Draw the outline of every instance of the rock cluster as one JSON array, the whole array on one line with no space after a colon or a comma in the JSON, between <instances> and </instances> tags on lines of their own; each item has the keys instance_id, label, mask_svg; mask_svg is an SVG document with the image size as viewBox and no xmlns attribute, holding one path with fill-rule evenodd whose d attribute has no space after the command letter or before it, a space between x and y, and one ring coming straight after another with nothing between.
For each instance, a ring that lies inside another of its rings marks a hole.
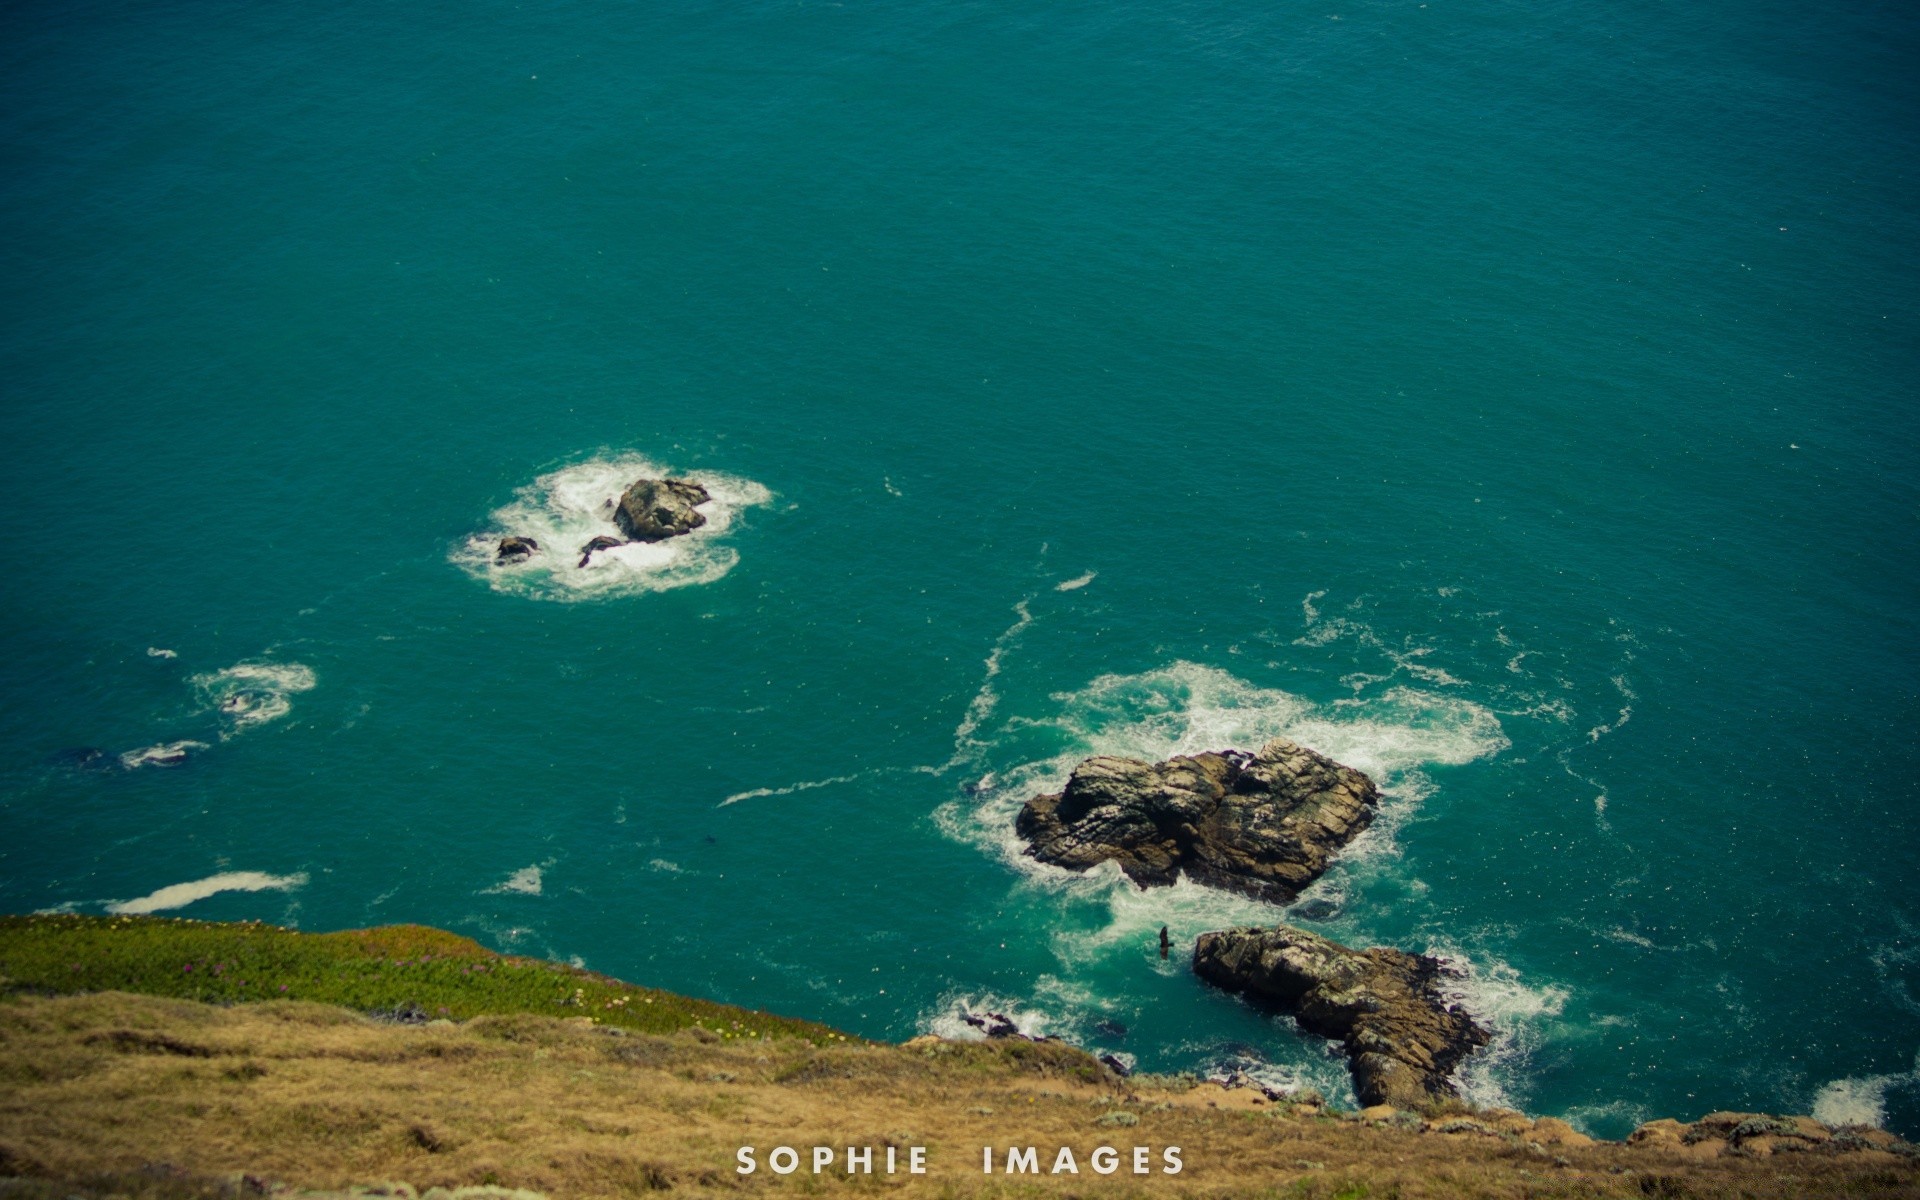
<instances>
[{"instance_id":1,"label":"rock cluster","mask_svg":"<svg viewBox=\"0 0 1920 1200\"><path fill-rule=\"evenodd\" d=\"M1325 871L1333 854L1367 826L1378 805L1378 791L1365 775L1282 738L1253 753L1226 751L1176 757L1160 763L1106 756L1090 758L1074 771L1062 793L1032 798L1020 810L1015 829L1030 843L1027 853L1042 862L1079 871L1111 859L1141 887L1171 885L1181 873L1197 882L1238 891L1275 903L1289 902Z\"/></svg>"},{"instance_id":2,"label":"rock cluster","mask_svg":"<svg viewBox=\"0 0 1920 1200\"><path fill-rule=\"evenodd\" d=\"M1355 950L1299 928L1241 928L1202 934L1194 947L1193 969L1203 980L1291 1014L1304 1030L1343 1042L1357 1097L1364 1106L1429 1107L1458 1097L1448 1075L1471 1051L1489 1042L1488 1033L1447 1001L1438 986L1448 973L1437 959L1384 948Z\"/></svg>"},{"instance_id":3,"label":"rock cluster","mask_svg":"<svg viewBox=\"0 0 1920 1200\"><path fill-rule=\"evenodd\" d=\"M1711 1113L1688 1125L1672 1119L1653 1120L1638 1127L1628 1138L1628 1145L1683 1153L1692 1157L1713 1158L1726 1154L1753 1156L1812 1151L1828 1153L1877 1152L1911 1160L1920 1157L1920 1152L1897 1136L1878 1129L1829 1126L1810 1116L1780 1116L1757 1113L1724 1111Z\"/></svg>"},{"instance_id":4,"label":"rock cluster","mask_svg":"<svg viewBox=\"0 0 1920 1200\"><path fill-rule=\"evenodd\" d=\"M651 543L686 534L706 524L707 518L696 507L712 500L708 491L699 483L677 479L642 479L629 486L617 501L607 501L613 523L625 537L597 535L580 548L579 568L589 567L596 552L621 546L631 541ZM531 537L511 535L502 538L495 550L495 565L510 566L526 563L540 551L539 543Z\"/></svg>"}]
</instances>

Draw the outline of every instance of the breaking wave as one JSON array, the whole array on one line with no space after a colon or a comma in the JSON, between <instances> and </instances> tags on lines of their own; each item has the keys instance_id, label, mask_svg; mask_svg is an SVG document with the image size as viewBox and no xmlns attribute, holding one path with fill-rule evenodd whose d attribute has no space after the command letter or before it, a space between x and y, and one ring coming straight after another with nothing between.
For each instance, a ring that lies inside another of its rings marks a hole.
<instances>
[{"instance_id":1,"label":"breaking wave","mask_svg":"<svg viewBox=\"0 0 1920 1200\"><path fill-rule=\"evenodd\" d=\"M1812 1115L1819 1121L1834 1127L1855 1126L1881 1127L1885 1122L1887 1092L1899 1088L1920 1087L1920 1054L1916 1054L1913 1069L1907 1072L1838 1079L1821 1087L1814 1100Z\"/></svg>"},{"instance_id":2,"label":"breaking wave","mask_svg":"<svg viewBox=\"0 0 1920 1200\"><path fill-rule=\"evenodd\" d=\"M1489 1044L1467 1058L1455 1074L1455 1082L1464 1098L1481 1108L1519 1108L1514 1092L1524 1083L1532 1056L1549 1032L1549 1026L1562 1014L1571 993L1556 985L1530 985L1522 981L1519 971L1500 959L1484 956L1471 956L1447 942L1428 946L1426 953L1445 962L1458 976L1445 981L1441 993L1493 1035Z\"/></svg>"},{"instance_id":3,"label":"breaking wave","mask_svg":"<svg viewBox=\"0 0 1920 1200\"><path fill-rule=\"evenodd\" d=\"M674 473L642 456L628 454L594 459L541 475L488 517L488 527L456 546L449 557L457 566L497 591L534 599L564 602L638 595L717 581L738 563L738 552L723 540L744 510L771 502L772 492L750 479L704 471ZM597 536L618 534L610 515L622 492L636 480L671 475L701 483L713 499L699 508L707 523L690 533L656 543L630 543L595 552L584 567L579 565L583 547ZM494 561L499 540L509 535L533 538L540 550L523 563L500 565Z\"/></svg>"}]
</instances>

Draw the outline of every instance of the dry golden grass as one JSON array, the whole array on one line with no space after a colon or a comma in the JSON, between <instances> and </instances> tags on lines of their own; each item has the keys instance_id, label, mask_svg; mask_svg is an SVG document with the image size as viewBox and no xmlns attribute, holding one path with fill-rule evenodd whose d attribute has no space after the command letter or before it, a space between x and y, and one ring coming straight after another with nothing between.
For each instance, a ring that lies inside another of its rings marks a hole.
<instances>
[{"instance_id":1,"label":"dry golden grass","mask_svg":"<svg viewBox=\"0 0 1920 1200\"><path fill-rule=\"evenodd\" d=\"M1622 1147L1536 1148L1517 1138L1408 1132L1257 1104L1249 1093L1104 1078L1081 1051L1029 1043L819 1047L799 1039L730 1043L702 1030L617 1036L586 1022L520 1014L428 1027L381 1024L341 1008L284 1001L219 1008L191 1001L107 993L19 1000L0 1007L0 1172L63 1181L61 1190L16 1184L15 1194L186 1195L200 1185L154 1173L164 1163L202 1180L241 1171L311 1189L400 1179L421 1188L492 1182L568 1197L621 1196L650 1191L941 1196L1292 1197L1836 1197L1920 1196L1920 1167L1881 1152L1702 1161L1677 1152ZM763 1161L772 1146L928 1146L928 1176L771 1175ZM1176 1176L1092 1175L1086 1155L1099 1145L1181 1146L1186 1169ZM981 1146L1036 1145L1044 1170L1061 1144L1075 1148L1080 1176L982 1177ZM755 1145L764 1165L751 1177L735 1175L735 1149ZM1116 1111L1137 1117L1137 1125L1095 1123Z\"/></svg>"}]
</instances>

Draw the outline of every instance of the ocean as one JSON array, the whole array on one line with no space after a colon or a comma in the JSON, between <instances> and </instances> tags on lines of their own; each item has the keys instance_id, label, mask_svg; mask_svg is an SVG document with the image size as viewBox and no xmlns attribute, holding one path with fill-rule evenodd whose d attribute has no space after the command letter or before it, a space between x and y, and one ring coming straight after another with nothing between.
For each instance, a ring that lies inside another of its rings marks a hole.
<instances>
[{"instance_id":1,"label":"ocean","mask_svg":"<svg viewBox=\"0 0 1920 1200\"><path fill-rule=\"evenodd\" d=\"M1465 1094L1619 1137L1640 1120L1728 1109L1804 1112L1920 1135L1920 421L1919 13L1907 5L1388 2L875 3L51 4L9 6L0 83L6 570L0 703L0 911L143 911L324 929L417 921L645 983L902 1040L984 1008L1159 1071L1245 1070L1351 1102L1343 1064L1324 1044L1197 982L1183 957L1202 930L1290 919L1344 941L1445 955L1495 1040L1461 1075ZM1252 747L1283 734L1370 773L1386 793L1382 817L1290 914L1200 886L1139 892L1114 873L1072 876L1021 857L1011 815L1087 756ZM707 529L573 566L607 496L646 472L692 473L717 495ZM497 569L486 551L507 532L540 537L545 558Z\"/></svg>"}]
</instances>

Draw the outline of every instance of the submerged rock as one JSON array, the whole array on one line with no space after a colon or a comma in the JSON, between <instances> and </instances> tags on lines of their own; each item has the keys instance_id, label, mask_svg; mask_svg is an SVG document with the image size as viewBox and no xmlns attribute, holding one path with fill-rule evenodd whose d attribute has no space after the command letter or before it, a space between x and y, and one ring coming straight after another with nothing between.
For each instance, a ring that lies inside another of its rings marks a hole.
<instances>
[{"instance_id":1,"label":"submerged rock","mask_svg":"<svg viewBox=\"0 0 1920 1200\"><path fill-rule=\"evenodd\" d=\"M110 769L114 764L114 758L106 750L96 747L75 747L56 752L47 759L51 764L73 770L94 771Z\"/></svg>"},{"instance_id":2,"label":"submerged rock","mask_svg":"<svg viewBox=\"0 0 1920 1200\"><path fill-rule=\"evenodd\" d=\"M1273 903L1288 903L1327 869L1331 855L1369 825L1378 803L1378 791L1365 775L1285 739L1275 739L1255 754L1228 751L1176 757L1157 764L1105 755L1083 761L1060 794L1035 797L1022 806L1015 829L1030 842L1027 853L1042 862L1079 871L1113 859L1141 887L1171 885L1181 873L1205 884L1236 890Z\"/></svg>"},{"instance_id":3,"label":"submerged rock","mask_svg":"<svg viewBox=\"0 0 1920 1200\"><path fill-rule=\"evenodd\" d=\"M671 479L643 479L632 484L620 498L613 512L613 521L629 539L644 542L655 542L688 533L706 523L706 518L695 507L712 499L704 487L691 481Z\"/></svg>"},{"instance_id":4,"label":"submerged rock","mask_svg":"<svg viewBox=\"0 0 1920 1200\"><path fill-rule=\"evenodd\" d=\"M619 539L611 536L602 535L595 537L582 547L578 566L584 568L588 566L593 554L600 550L613 548L626 544Z\"/></svg>"},{"instance_id":5,"label":"submerged rock","mask_svg":"<svg viewBox=\"0 0 1920 1200\"><path fill-rule=\"evenodd\" d=\"M1203 980L1291 1014L1304 1030L1344 1043L1357 1097L1363 1106L1386 1104L1405 1109L1425 1107L1458 1097L1449 1075L1467 1055L1490 1040L1487 1032L1443 998L1438 985L1449 973L1439 960L1385 948L1355 950L1293 926L1242 928L1201 934L1196 945L1192 968Z\"/></svg>"},{"instance_id":6,"label":"submerged rock","mask_svg":"<svg viewBox=\"0 0 1920 1200\"><path fill-rule=\"evenodd\" d=\"M495 561L497 565L506 565L527 561L539 548L537 541L528 537L508 536L501 539L497 547Z\"/></svg>"}]
</instances>

